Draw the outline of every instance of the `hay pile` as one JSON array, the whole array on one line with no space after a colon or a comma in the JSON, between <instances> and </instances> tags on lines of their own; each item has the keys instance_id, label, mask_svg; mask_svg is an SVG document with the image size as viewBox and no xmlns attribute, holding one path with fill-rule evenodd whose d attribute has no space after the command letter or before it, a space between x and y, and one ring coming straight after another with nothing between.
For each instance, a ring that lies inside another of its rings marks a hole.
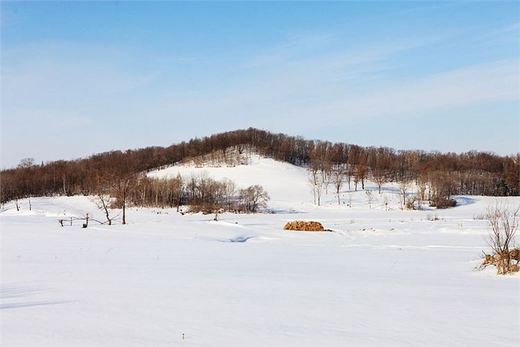
<instances>
[{"instance_id":1,"label":"hay pile","mask_svg":"<svg viewBox=\"0 0 520 347\"><path fill-rule=\"evenodd\" d=\"M285 230L304 231L319 232L326 231L321 223L313 221L293 221L285 224L284 229Z\"/></svg>"}]
</instances>

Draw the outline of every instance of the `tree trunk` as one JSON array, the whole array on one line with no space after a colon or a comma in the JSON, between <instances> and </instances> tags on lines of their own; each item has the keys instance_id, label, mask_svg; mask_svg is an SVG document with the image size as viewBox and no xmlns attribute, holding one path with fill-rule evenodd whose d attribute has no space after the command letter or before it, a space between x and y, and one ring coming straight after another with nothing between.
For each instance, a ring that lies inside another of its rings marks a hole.
<instances>
[{"instance_id":1,"label":"tree trunk","mask_svg":"<svg viewBox=\"0 0 520 347\"><path fill-rule=\"evenodd\" d=\"M125 182L125 184L123 187L123 193L122 210L122 224L125 225L126 223L126 204L127 184L129 184Z\"/></svg>"}]
</instances>

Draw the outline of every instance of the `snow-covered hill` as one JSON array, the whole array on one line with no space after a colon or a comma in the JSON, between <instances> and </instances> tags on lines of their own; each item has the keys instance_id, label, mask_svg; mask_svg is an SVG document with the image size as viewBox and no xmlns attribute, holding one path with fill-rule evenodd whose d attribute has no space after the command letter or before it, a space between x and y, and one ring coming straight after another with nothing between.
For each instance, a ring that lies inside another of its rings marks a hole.
<instances>
[{"instance_id":1,"label":"snow-covered hill","mask_svg":"<svg viewBox=\"0 0 520 347\"><path fill-rule=\"evenodd\" d=\"M179 174L184 178L204 176L210 177L219 180L228 179L236 183L238 187L243 188L256 184L262 185L270 195L273 203L285 202L308 203L312 203L312 197L310 188L308 182L308 175L304 168L292 165L288 163L278 161L254 154L249 157L249 164L245 165L229 166L224 165L220 166L197 166L192 163L181 164L150 172L147 176L158 178L170 178L175 177Z\"/></svg>"},{"instance_id":2,"label":"snow-covered hill","mask_svg":"<svg viewBox=\"0 0 520 347\"><path fill-rule=\"evenodd\" d=\"M314 207L305 169L253 155L250 165L198 168L184 164L149 173L152 177L184 176L205 174L216 179L228 178L243 186L260 183L269 191L277 213L249 215L223 214L218 222L212 221L213 216L180 214L171 209L129 208L127 225L91 225L85 230L79 225L61 227L56 220L87 213L96 220L104 218L91 197L32 198L30 212L28 200L20 200L20 211L11 203L5 205L0 214L1 239L0 342L1 346L267 346L340 346L351 345L382 346L519 345L520 276L497 277L491 269L481 272L475 271L482 250L486 248L487 222L480 217L496 199L488 197L457 197L460 206L446 210L401 211L395 187L387 184L381 195L374 191L374 203L369 207L365 191L342 191L342 202L352 199L352 207L336 204L334 194L326 195L323 207ZM283 223L297 219L319 220L335 233L303 233L282 231ZM520 204L520 198L500 198L513 205ZM383 203L389 201L388 211Z\"/></svg>"}]
</instances>

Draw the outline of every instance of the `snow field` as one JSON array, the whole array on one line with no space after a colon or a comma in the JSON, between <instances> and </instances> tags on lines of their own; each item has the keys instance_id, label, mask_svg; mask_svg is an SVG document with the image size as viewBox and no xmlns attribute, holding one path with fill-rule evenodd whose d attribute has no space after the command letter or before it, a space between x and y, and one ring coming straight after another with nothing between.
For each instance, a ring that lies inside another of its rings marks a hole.
<instances>
[{"instance_id":1,"label":"snow field","mask_svg":"<svg viewBox=\"0 0 520 347\"><path fill-rule=\"evenodd\" d=\"M157 177L206 173L210 178L230 178L241 187L253 184L262 184L273 198L269 205L278 213L247 215L223 214L217 223L210 215L180 215L173 209L129 208L127 225L100 225L60 227L57 220L66 216L82 216L87 212L99 220L103 216L90 197L32 198L32 212L26 200L21 200L19 213L10 202L0 213L1 270L0 305L0 345L5 346L258 346L402 346L406 345L435 346L514 346L520 344L520 276L497 277L493 270L475 271L482 250L486 250L487 222L478 218L495 199L487 197L456 197L461 206L446 210L400 211L395 186L386 185L383 193L389 197L390 210L386 212L380 195L374 192L377 202L369 209L365 192L343 192L344 198L352 197L353 207L337 206L335 195L327 194L322 207L313 206L305 169L255 156L251 165L228 168L196 168L188 166L175 166L149 174ZM284 222L298 219L319 221L335 232L319 233L286 232L282 230ZM520 204L519 198L502 198L512 204ZM377 189L368 182L367 189Z\"/></svg>"}]
</instances>

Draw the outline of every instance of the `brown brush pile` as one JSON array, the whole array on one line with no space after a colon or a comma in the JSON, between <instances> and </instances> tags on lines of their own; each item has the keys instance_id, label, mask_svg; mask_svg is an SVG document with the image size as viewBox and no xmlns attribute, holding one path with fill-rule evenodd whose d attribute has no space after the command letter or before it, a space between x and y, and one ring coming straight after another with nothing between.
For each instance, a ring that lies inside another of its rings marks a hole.
<instances>
[{"instance_id":1,"label":"brown brush pile","mask_svg":"<svg viewBox=\"0 0 520 347\"><path fill-rule=\"evenodd\" d=\"M322 224L320 222L310 221L293 221L285 224L284 229L285 230L302 231L319 232L326 231Z\"/></svg>"},{"instance_id":2,"label":"brown brush pile","mask_svg":"<svg viewBox=\"0 0 520 347\"><path fill-rule=\"evenodd\" d=\"M492 255L486 254L483 255L483 260L480 266L480 269L483 269L490 265L492 265L496 267L499 274L504 274L514 272L518 272L520 269L520 248L517 248L510 250L508 254L496 254Z\"/></svg>"}]
</instances>

